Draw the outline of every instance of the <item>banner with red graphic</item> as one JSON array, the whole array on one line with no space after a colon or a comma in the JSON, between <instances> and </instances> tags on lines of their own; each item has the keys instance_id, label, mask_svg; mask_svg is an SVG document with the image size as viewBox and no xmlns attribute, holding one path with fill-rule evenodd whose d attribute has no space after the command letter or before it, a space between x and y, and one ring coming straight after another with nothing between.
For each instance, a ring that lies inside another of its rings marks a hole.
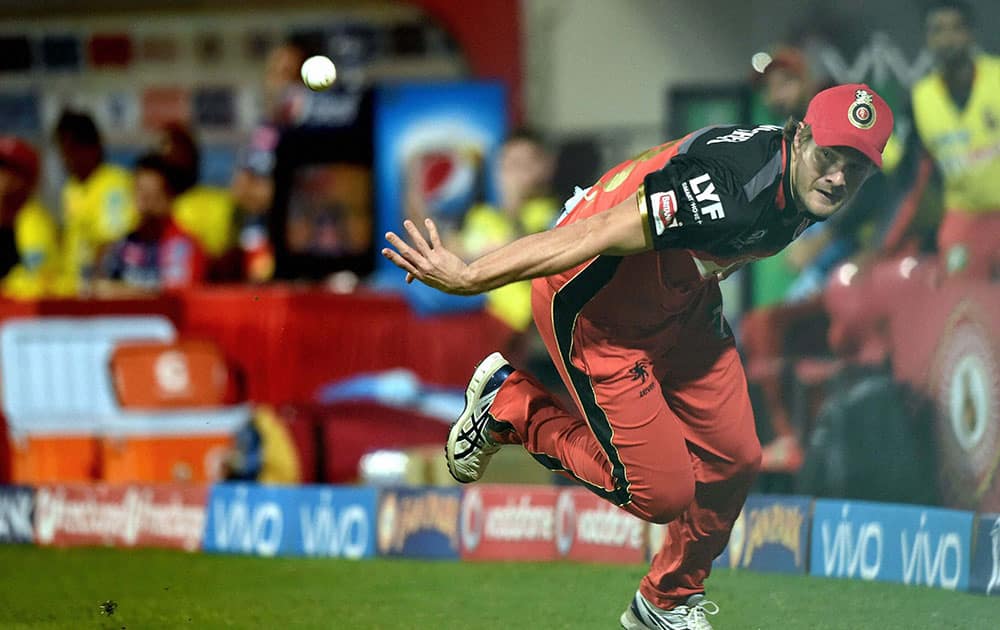
<instances>
[{"instance_id":1,"label":"banner with red graphic","mask_svg":"<svg viewBox=\"0 0 1000 630\"><path fill-rule=\"evenodd\" d=\"M555 540L555 506L560 492L557 488L541 486L513 485L477 485L466 489L463 497L460 520L461 556L462 560L524 560L531 561L550 560L557 558Z\"/></svg>"},{"instance_id":2,"label":"banner with red graphic","mask_svg":"<svg viewBox=\"0 0 1000 630\"><path fill-rule=\"evenodd\" d=\"M94 484L59 484L37 486L34 520L35 540L38 545L71 546L102 545L120 547L153 547L172 548L194 551L199 549L204 528L208 486L169 484L150 486Z\"/></svg>"},{"instance_id":3,"label":"banner with red graphic","mask_svg":"<svg viewBox=\"0 0 1000 630\"><path fill-rule=\"evenodd\" d=\"M559 557L583 562L641 563L645 561L646 525L644 521L600 498L583 488L573 487L562 490L559 494L555 509L555 541Z\"/></svg>"}]
</instances>

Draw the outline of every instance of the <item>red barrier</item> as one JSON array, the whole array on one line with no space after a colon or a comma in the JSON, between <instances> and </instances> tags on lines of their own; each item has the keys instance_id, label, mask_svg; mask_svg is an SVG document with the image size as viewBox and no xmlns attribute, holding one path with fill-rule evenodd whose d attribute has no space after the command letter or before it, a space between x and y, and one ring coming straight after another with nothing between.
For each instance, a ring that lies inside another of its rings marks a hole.
<instances>
[{"instance_id":1,"label":"red barrier","mask_svg":"<svg viewBox=\"0 0 1000 630\"><path fill-rule=\"evenodd\" d=\"M250 400L277 404L310 401L320 385L360 373L408 367L426 382L442 385L464 386L477 362L492 351L504 347L512 331L486 313L419 318L412 313L405 301L396 296L361 292L346 295L284 286L253 287L235 286L195 290L146 300L47 300L29 303L0 300L0 319L46 315L78 316L124 314L163 314L177 325L181 337L211 339L244 371L246 392Z\"/></svg>"},{"instance_id":2,"label":"red barrier","mask_svg":"<svg viewBox=\"0 0 1000 630\"><path fill-rule=\"evenodd\" d=\"M358 480L358 466L363 455L372 450L397 448L404 449L424 445L443 446L447 438L449 425L436 419L426 417L411 411L370 403L361 402L337 404L326 407L322 414L322 449L325 459L324 483L351 483Z\"/></svg>"}]
</instances>

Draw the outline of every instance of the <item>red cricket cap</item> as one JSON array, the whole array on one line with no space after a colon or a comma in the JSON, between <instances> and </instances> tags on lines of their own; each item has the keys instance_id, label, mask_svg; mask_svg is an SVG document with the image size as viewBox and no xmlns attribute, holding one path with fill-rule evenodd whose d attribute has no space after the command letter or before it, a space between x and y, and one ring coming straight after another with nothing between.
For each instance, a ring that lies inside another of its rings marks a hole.
<instances>
[{"instance_id":1,"label":"red cricket cap","mask_svg":"<svg viewBox=\"0 0 1000 630\"><path fill-rule=\"evenodd\" d=\"M846 84L829 88L820 92L810 101L804 121L811 126L813 140L820 146L845 146L853 148L861 152L881 169L882 163L882 153L893 129L893 114L887 103L866 84Z\"/></svg>"},{"instance_id":2,"label":"red cricket cap","mask_svg":"<svg viewBox=\"0 0 1000 630\"><path fill-rule=\"evenodd\" d=\"M15 136L7 135L0 135L0 163L7 166L20 173L29 180L31 186L35 185L39 172L39 160L38 155L31 144Z\"/></svg>"}]
</instances>

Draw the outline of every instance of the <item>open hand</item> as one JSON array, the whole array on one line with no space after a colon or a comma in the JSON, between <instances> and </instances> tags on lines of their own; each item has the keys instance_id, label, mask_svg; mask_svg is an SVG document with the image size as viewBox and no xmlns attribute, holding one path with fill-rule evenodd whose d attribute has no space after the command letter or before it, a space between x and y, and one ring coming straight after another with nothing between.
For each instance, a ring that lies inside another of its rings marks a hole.
<instances>
[{"instance_id":1,"label":"open hand","mask_svg":"<svg viewBox=\"0 0 1000 630\"><path fill-rule=\"evenodd\" d=\"M387 232L386 240L396 249L384 248L381 253L390 261L408 273L405 280L409 283L416 279L427 285L446 293L461 295L472 295L480 292L469 282L468 265L452 252L443 246L436 226L430 218L423 220L429 236L429 243L412 220L405 220L403 225L409 236L412 246L393 232Z\"/></svg>"}]
</instances>

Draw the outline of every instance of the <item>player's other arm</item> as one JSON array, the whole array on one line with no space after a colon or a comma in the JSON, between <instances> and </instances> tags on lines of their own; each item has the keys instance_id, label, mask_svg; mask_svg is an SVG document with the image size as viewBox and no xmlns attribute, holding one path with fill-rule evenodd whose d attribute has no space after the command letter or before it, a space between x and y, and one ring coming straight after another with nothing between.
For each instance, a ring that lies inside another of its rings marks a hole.
<instances>
[{"instance_id":1,"label":"player's other arm","mask_svg":"<svg viewBox=\"0 0 1000 630\"><path fill-rule=\"evenodd\" d=\"M407 280L417 279L444 292L462 295L479 294L514 282L555 274L572 268L601 254L621 256L648 250L652 247L634 196L620 204L583 220L521 238L468 264L443 246L435 224L429 219L424 222L430 239L426 240L418 228L411 220L403 223L413 245L409 245L392 231L385 236L395 250L388 248L382 250L383 255L408 273Z\"/></svg>"}]
</instances>

